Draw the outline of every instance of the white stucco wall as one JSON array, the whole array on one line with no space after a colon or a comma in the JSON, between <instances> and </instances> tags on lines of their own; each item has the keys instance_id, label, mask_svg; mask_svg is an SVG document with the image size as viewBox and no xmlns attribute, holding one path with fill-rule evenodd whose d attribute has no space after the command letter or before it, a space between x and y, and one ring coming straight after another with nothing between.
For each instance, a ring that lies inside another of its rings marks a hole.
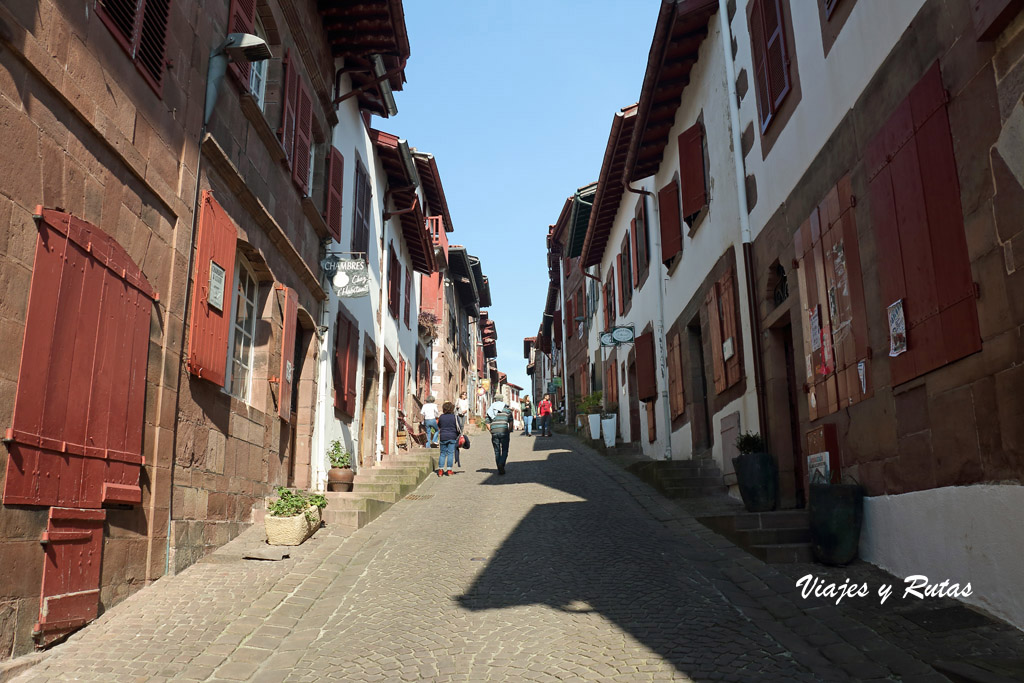
<instances>
[{"instance_id":1,"label":"white stucco wall","mask_svg":"<svg viewBox=\"0 0 1024 683\"><path fill-rule=\"evenodd\" d=\"M746 172L756 177L758 200L750 216L751 228L754 237L789 194L836 127L847 113L922 6L925 0L858 0L825 59L818 11L803 0L790 0L797 68L802 97L767 158L762 158L754 80L751 65L751 46L746 17L746 2L739 3L731 28L737 43L737 75L742 68L747 71L749 87L740 107L741 130L753 121L756 139L753 148L746 158Z\"/></svg>"},{"instance_id":2,"label":"white stucco wall","mask_svg":"<svg viewBox=\"0 0 1024 683\"><path fill-rule=\"evenodd\" d=\"M865 514L860 546L861 558L891 572L901 579L911 575L926 575L935 584L947 579L952 583L971 584L973 595L963 601L983 608L1024 630L1024 574L1020 566L1019 548L1024 547L1024 527L1018 521L1024 506L1024 485L977 485L961 487L947 487L892 496L865 498ZM902 596L901 586L897 586L892 597Z\"/></svg>"}]
</instances>

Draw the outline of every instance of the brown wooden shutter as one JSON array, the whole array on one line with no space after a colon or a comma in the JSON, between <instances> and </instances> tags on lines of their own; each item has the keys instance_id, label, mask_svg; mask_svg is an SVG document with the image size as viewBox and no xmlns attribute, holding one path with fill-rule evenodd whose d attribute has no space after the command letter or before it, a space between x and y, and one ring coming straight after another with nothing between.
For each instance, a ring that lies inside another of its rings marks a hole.
<instances>
[{"instance_id":1,"label":"brown wooden shutter","mask_svg":"<svg viewBox=\"0 0 1024 683\"><path fill-rule=\"evenodd\" d=\"M256 0L232 0L230 7L227 33L242 33L253 34L255 26L256 6ZM250 74L251 66L249 62L244 60L240 60L229 63L229 69L244 93L250 93ZM146 0L151 3L154 0Z\"/></svg>"},{"instance_id":2,"label":"brown wooden shutter","mask_svg":"<svg viewBox=\"0 0 1024 683\"><path fill-rule=\"evenodd\" d=\"M202 196L199 228L197 237L195 274L193 282L193 299L191 305L188 366L191 373L203 379L224 387L228 347L228 338L231 322L230 317L233 289L237 232L234 224L217 202L210 191L204 191ZM212 267L216 268L223 277L223 296L220 302L209 302Z\"/></svg>"},{"instance_id":3,"label":"brown wooden shutter","mask_svg":"<svg viewBox=\"0 0 1024 683\"><path fill-rule=\"evenodd\" d=\"M356 414L357 385L356 381L359 362L359 332L358 325L354 322L350 322L348 333L346 372L345 412L353 418Z\"/></svg>"},{"instance_id":4,"label":"brown wooden shutter","mask_svg":"<svg viewBox=\"0 0 1024 683\"><path fill-rule=\"evenodd\" d=\"M96 5L96 12L99 17L112 33L117 41L129 54L133 53L136 30L136 24L141 8L138 0L97 0Z\"/></svg>"},{"instance_id":5,"label":"brown wooden shutter","mask_svg":"<svg viewBox=\"0 0 1024 683\"><path fill-rule=\"evenodd\" d=\"M411 329L410 315L411 311L412 293L413 295L412 285L413 278L412 276L412 268L407 268L405 276L405 296L404 319L405 325L407 329Z\"/></svg>"},{"instance_id":6,"label":"brown wooden shutter","mask_svg":"<svg viewBox=\"0 0 1024 683\"><path fill-rule=\"evenodd\" d=\"M712 357L713 377L716 393L720 394L726 389L725 380L725 374L723 362L721 326L719 312L719 304L718 283L713 283L709 289L705 299L705 306L707 310Z\"/></svg>"},{"instance_id":7,"label":"brown wooden shutter","mask_svg":"<svg viewBox=\"0 0 1024 683\"><path fill-rule=\"evenodd\" d=\"M630 225L630 230L629 234L630 248L631 280L633 288L637 288L639 271L638 265L637 232L637 223L636 219L632 219Z\"/></svg>"},{"instance_id":8,"label":"brown wooden shutter","mask_svg":"<svg viewBox=\"0 0 1024 683\"><path fill-rule=\"evenodd\" d=\"M751 43L751 49L753 72L753 83L757 98L761 133L765 131L773 116L766 58L766 39L764 30L763 11L764 0L753 0L749 6L748 24Z\"/></svg>"},{"instance_id":9,"label":"brown wooden shutter","mask_svg":"<svg viewBox=\"0 0 1024 683\"><path fill-rule=\"evenodd\" d=\"M660 230L663 262L666 266L676 254L682 251L683 241L680 217L679 192L677 182L674 180L659 191L658 196L660 219Z\"/></svg>"},{"instance_id":10,"label":"brown wooden shutter","mask_svg":"<svg viewBox=\"0 0 1024 683\"><path fill-rule=\"evenodd\" d=\"M293 171L292 176L296 185L304 195L309 195L309 178L312 137L312 99L304 79L298 79L296 107L295 145L292 165Z\"/></svg>"},{"instance_id":11,"label":"brown wooden shutter","mask_svg":"<svg viewBox=\"0 0 1024 683\"><path fill-rule=\"evenodd\" d=\"M624 302L622 270L622 262L623 260L621 252L617 256L617 271L616 275L617 289L617 299L620 306L624 307Z\"/></svg>"},{"instance_id":12,"label":"brown wooden shutter","mask_svg":"<svg viewBox=\"0 0 1024 683\"><path fill-rule=\"evenodd\" d=\"M389 311L393 319L398 320L400 311L401 281L401 264L392 244L389 246L388 292Z\"/></svg>"},{"instance_id":13,"label":"brown wooden shutter","mask_svg":"<svg viewBox=\"0 0 1024 683\"><path fill-rule=\"evenodd\" d=\"M348 353L347 348L348 334L350 322L339 311L336 321L334 349L333 379L335 393L334 400L335 409L341 410L345 408L346 395L347 365Z\"/></svg>"},{"instance_id":14,"label":"brown wooden shutter","mask_svg":"<svg viewBox=\"0 0 1024 683\"><path fill-rule=\"evenodd\" d=\"M740 380L742 372L741 343L739 332L740 327L735 287L735 271L731 269L721 281L720 293L722 306L722 342L732 338L733 354L728 360L724 360L726 387L732 386Z\"/></svg>"},{"instance_id":15,"label":"brown wooden shutter","mask_svg":"<svg viewBox=\"0 0 1024 683\"><path fill-rule=\"evenodd\" d=\"M668 360L669 382L669 391L671 415L675 418L683 414L685 410L685 402L684 385L682 373L682 365L680 336L678 332L672 332L668 338Z\"/></svg>"},{"instance_id":16,"label":"brown wooden shutter","mask_svg":"<svg viewBox=\"0 0 1024 683\"><path fill-rule=\"evenodd\" d=\"M656 365L654 338L652 333L646 333L636 337L635 342L638 399L648 401L657 398Z\"/></svg>"},{"instance_id":17,"label":"brown wooden shutter","mask_svg":"<svg viewBox=\"0 0 1024 683\"><path fill-rule=\"evenodd\" d=\"M294 59L289 50L285 53L284 66L285 75L282 110L282 122L278 132L285 153L288 166L293 167L293 158L295 142L296 116L299 83L301 79Z\"/></svg>"},{"instance_id":18,"label":"brown wooden shutter","mask_svg":"<svg viewBox=\"0 0 1024 683\"><path fill-rule=\"evenodd\" d=\"M328 173L327 196L325 219L328 229L335 241L340 242L342 221L344 169L344 158L338 149L332 146L328 158Z\"/></svg>"},{"instance_id":19,"label":"brown wooden shutter","mask_svg":"<svg viewBox=\"0 0 1024 683\"><path fill-rule=\"evenodd\" d=\"M774 113L790 90L789 61L786 45L785 19L783 13L780 0L762 0L766 53L765 57L772 111Z\"/></svg>"},{"instance_id":20,"label":"brown wooden shutter","mask_svg":"<svg viewBox=\"0 0 1024 683\"><path fill-rule=\"evenodd\" d=\"M291 402L295 377L294 359L295 349L298 301L297 292L291 288L280 286L282 302L282 330L281 353L278 388L278 416L286 421L290 421Z\"/></svg>"},{"instance_id":21,"label":"brown wooden shutter","mask_svg":"<svg viewBox=\"0 0 1024 683\"><path fill-rule=\"evenodd\" d=\"M703 145L704 135L701 123L697 122L679 135L677 141L680 160L680 181L682 196L682 215L688 220L700 212L707 203Z\"/></svg>"},{"instance_id":22,"label":"brown wooden shutter","mask_svg":"<svg viewBox=\"0 0 1024 683\"><path fill-rule=\"evenodd\" d=\"M396 395L398 403L398 409L401 410L404 403L406 390L406 361L400 354L399 358L398 369L398 381L397 386L398 390Z\"/></svg>"}]
</instances>

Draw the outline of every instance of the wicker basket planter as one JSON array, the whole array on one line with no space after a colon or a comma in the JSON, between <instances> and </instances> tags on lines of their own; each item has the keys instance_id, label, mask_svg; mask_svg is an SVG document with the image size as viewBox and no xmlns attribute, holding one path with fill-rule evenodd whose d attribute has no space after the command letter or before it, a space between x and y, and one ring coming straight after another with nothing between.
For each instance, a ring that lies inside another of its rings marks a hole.
<instances>
[{"instance_id":1,"label":"wicker basket planter","mask_svg":"<svg viewBox=\"0 0 1024 683\"><path fill-rule=\"evenodd\" d=\"M305 513L289 517L275 517L268 514L265 518L265 528L268 544L292 546L299 545L312 535L321 526L322 514L321 508L311 504Z\"/></svg>"}]
</instances>

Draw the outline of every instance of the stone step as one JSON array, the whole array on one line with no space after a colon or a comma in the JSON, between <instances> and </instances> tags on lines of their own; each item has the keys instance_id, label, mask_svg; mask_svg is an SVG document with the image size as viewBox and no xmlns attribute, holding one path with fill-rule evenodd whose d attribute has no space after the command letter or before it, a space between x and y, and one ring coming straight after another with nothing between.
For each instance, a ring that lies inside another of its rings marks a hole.
<instances>
[{"instance_id":1,"label":"stone step","mask_svg":"<svg viewBox=\"0 0 1024 683\"><path fill-rule=\"evenodd\" d=\"M752 529L809 528L808 510L804 509L796 509L794 510L783 510L755 513L741 513L736 516L735 530Z\"/></svg>"},{"instance_id":2,"label":"stone step","mask_svg":"<svg viewBox=\"0 0 1024 683\"><path fill-rule=\"evenodd\" d=\"M721 488L724 484L722 477L713 475L707 475L705 476L682 476L664 477L660 479L661 485L666 488L681 486L693 487L706 486Z\"/></svg>"},{"instance_id":3,"label":"stone step","mask_svg":"<svg viewBox=\"0 0 1024 683\"><path fill-rule=\"evenodd\" d=\"M373 468L366 468L367 470L374 469L409 468L422 469L431 469L435 460L429 457L419 458L412 458L411 457L398 460L385 460L379 465Z\"/></svg>"},{"instance_id":4,"label":"stone step","mask_svg":"<svg viewBox=\"0 0 1024 683\"><path fill-rule=\"evenodd\" d=\"M768 564L810 563L814 561L810 543L793 543L788 544L756 545L746 549L752 554Z\"/></svg>"},{"instance_id":5,"label":"stone step","mask_svg":"<svg viewBox=\"0 0 1024 683\"><path fill-rule=\"evenodd\" d=\"M739 530L735 531L740 541L740 545L744 547L753 546L802 544L810 544L810 531L806 528L776 528L772 529L761 529Z\"/></svg>"},{"instance_id":6,"label":"stone step","mask_svg":"<svg viewBox=\"0 0 1024 683\"><path fill-rule=\"evenodd\" d=\"M387 465L380 465L370 468L364 468L359 472L359 476L380 474L391 475L401 475L418 476L429 469L418 465L406 466L393 466L389 464Z\"/></svg>"},{"instance_id":7,"label":"stone step","mask_svg":"<svg viewBox=\"0 0 1024 683\"><path fill-rule=\"evenodd\" d=\"M323 511L323 522L329 526L339 526L354 530L358 529L368 523L368 514L365 510L351 509L341 509L331 510L330 506Z\"/></svg>"},{"instance_id":8,"label":"stone step","mask_svg":"<svg viewBox=\"0 0 1024 683\"><path fill-rule=\"evenodd\" d=\"M700 498L722 494L727 491L727 487L719 481L718 485L686 486L677 486L663 487L662 490L665 495L670 498Z\"/></svg>"},{"instance_id":9,"label":"stone step","mask_svg":"<svg viewBox=\"0 0 1024 683\"><path fill-rule=\"evenodd\" d=\"M355 510L366 514L360 518L361 526L376 518L392 505L393 501L385 501L363 492L330 492L325 494L328 500L328 505L323 512L326 520L331 513L342 513Z\"/></svg>"},{"instance_id":10,"label":"stone step","mask_svg":"<svg viewBox=\"0 0 1024 683\"><path fill-rule=\"evenodd\" d=\"M425 475L418 474L394 474L389 470L379 470L366 472L356 475L354 482L384 483L400 485L418 485Z\"/></svg>"}]
</instances>

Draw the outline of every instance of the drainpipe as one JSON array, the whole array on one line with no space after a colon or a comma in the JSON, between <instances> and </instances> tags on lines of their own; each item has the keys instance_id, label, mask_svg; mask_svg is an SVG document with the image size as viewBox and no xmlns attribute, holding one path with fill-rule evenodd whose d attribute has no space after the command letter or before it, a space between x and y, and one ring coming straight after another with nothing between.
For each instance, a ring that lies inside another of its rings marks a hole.
<instances>
[{"instance_id":1,"label":"drainpipe","mask_svg":"<svg viewBox=\"0 0 1024 683\"><path fill-rule=\"evenodd\" d=\"M660 240L660 230L656 230L652 239L653 254L650 255L656 258L658 305L658 314L655 323L655 331L657 343L657 357L659 374L661 378L660 387L660 393L666 429L664 460L672 460L672 443L671 410L669 403L669 394L667 366L667 344L665 328L664 284L662 274L662 248ZM636 189L630 186L629 181L624 180L624 187L630 192L641 195L643 201L645 221L648 233L651 234L649 227L654 221L650 220L653 214L649 211L647 197L653 197L653 193L644 189ZM657 205L653 201L649 203ZM650 262L655 262L654 258Z\"/></svg>"},{"instance_id":2,"label":"drainpipe","mask_svg":"<svg viewBox=\"0 0 1024 683\"><path fill-rule=\"evenodd\" d=\"M753 252L742 149L735 67L732 51L732 39L727 0L719 0L719 16L721 24L721 36L725 60L733 154L736 177L742 245L743 268L748 310L751 326L755 395L757 406L759 431L767 439L767 423L765 412L763 393L763 358L761 348L760 320L755 305Z\"/></svg>"}]
</instances>

